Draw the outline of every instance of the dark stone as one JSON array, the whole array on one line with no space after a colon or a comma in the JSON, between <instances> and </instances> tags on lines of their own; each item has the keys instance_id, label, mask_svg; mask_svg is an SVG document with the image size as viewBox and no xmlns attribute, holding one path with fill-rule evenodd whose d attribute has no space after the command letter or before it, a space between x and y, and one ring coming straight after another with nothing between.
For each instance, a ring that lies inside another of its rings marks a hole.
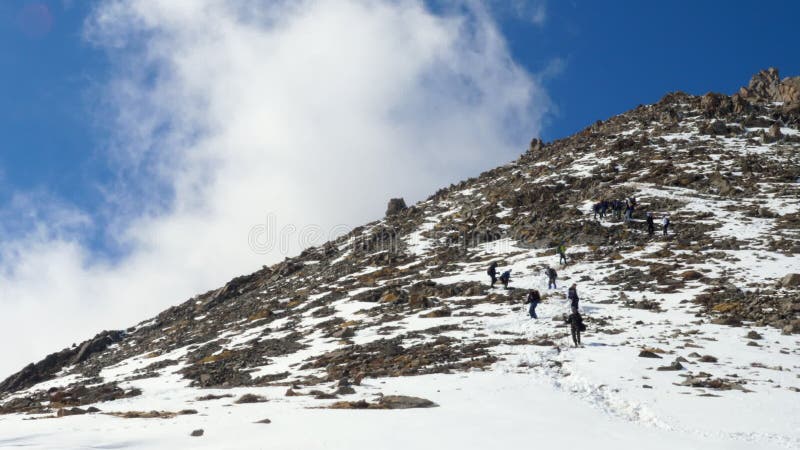
<instances>
[{"instance_id":1,"label":"dark stone","mask_svg":"<svg viewBox=\"0 0 800 450\"><path fill-rule=\"evenodd\" d=\"M657 368L658 371L676 371L683 370L684 368L682 364L678 361L676 360L669 365L667 366L662 366Z\"/></svg>"},{"instance_id":2,"label":"dark stone","mask_svg":"<svg viewBox=\"0 0 800 450\"><path fill-rule=\"evenodd\" d=\"M746 338L754 340L760 340L764 337L754 330L752 330L747 333Z\"/></svg>"},{"instance_id":3,"label":"dark stone","mask_svg":"<svg viewBox=\"0 0 800 450\"><path fill-rule=\"evenodd\" d=\"M267 400L265 397L250 393L248 393L243 395L233 403L239 404L258 403L266 402Z\"/></svg>"},{"instance_id":4,"label":"dark stone","mask_svg":"<svg viewBox=\"0 0 800 450\"><path fill-rule=\"evenodd\" d=\"M403 198L392 198L389 202L387 207L386 214L387 218L389 216L395 215L407 209L406 204Z\"/></svg>"}]
</instances>

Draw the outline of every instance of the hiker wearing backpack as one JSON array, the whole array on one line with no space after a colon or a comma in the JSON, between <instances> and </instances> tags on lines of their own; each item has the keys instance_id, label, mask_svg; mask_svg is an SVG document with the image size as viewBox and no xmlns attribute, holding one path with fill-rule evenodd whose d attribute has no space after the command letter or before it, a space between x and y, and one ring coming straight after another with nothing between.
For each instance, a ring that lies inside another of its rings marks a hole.
<instances>
[{"instance_id":1,"label":"hiker wearing backpack","mask_svg":"<svg viewBox=\"0 0 800 450\"><path fill-rule=\"evenodd\" d=\"M609 202L605 199L603 199L600 204L600 213L599 215L600 219L605 219L607 211L609 207Z\"/></svg>"},{"instance_id":2,"label":"hiker wearing backpack","mask_svg":"<svg viewBox=\"0 0 800 450\"><path fill-rule=\"evenodd\" d=\"M541 301L541 299L539 291L534 289L534 290L529 291L526 301L526 303L530 303L529 312L530 317L534 319L538 319L538 317L535 310L538 305Z\"/></svg>"},{"instance_id":3,"label":"hiker wearing backpack","mask_svg":"<svg viewBox=\"0 0 800 450\"><path fill-rule=\"evenodd\" d=\"M562 265L566 265L567 264L566 251L566 247L564 242L562 241L561 245L560 245L556 248L560 258L559 261Z\"/></svg>"},{"instance_id":4,"label":"hiker wearing backpack","mask_svg":"<svg viewBox=\"0 0 800 450\"><path fill-rule=\"evenodd\" d=\"M550 267L547 267L545 271L546 276L547 274L548 280L548 289L557 289L556 283L557 275L556 270Z\"/></svg>"},{"instance_id":5,"label":"hiker wearing backpack","mask_svg":"<svg viewBox=\"0 0 800 450\"><path fill-rule=\"evenodd\" d=\"M573 283L568 290L567 296L570 302L571 309L573 313L578 313L579 300L577 292L576 284Z\"/></svg>"},{"instance_id":6,"label":"hiker wearing backpack","mask_svg":"<svg viewBox=\"0 0 800 450\"><path fill-rule=\"evenodd\" d=\"M598 220L596 219L599 213L602 219L601 208L601 202L600 202L593 204L594 220Z\"/></svg>"},{"instance_id":7,"label":"hiker wearing backpack","mask_svg":"<svg viewBox=\"0 0 800 450\"><path fill-rule=\"evenodd\" d=\"M648 233L648 235L652 237L654 233L654 221L653 216L651 212L648 212L647 215L646 221Z\"/></svg>"},{"instance_id":8,"label":"hiker wearing backpack","mask_svg":"<svg viewBox=\"0 0 800 450\"><path fill-rule=\"evenodd\" d=\"M572 339L575 347L581 346L580 332L587 330L581 315L575 310L572 314L570 314L566 320L566 323L570 324L571 332Z\"/></svg>"},{"instance_id":9,"label":"hiker wearing backpack","mask_svg":"<svg viewBox=\"0 0 800 450\"><path fill-rule=\"evenodd\" d=\"M670 224L670 220L668 215L664 215L662 219L663 235L667 237L668 232L668 228Z\"/></svg>"},{"instance_id":10,"label":"hiker wearing backpack","mask_svg":"<svg viewBox=\"0 0 800 450\"><path fill-rule=\"evenodd\" d=\"M496 262L492 262L489 267L486 273L490 276L491 280L491 287L493 288L494 286L497 281L497 264Z\"/></svg>"},{"instance_id":11,"label":"hiker wearing backpack","mask_svg":"<svg viewBox=\"0 0 800 450\"><path fill-rule=\"evenodd\" d=\"M503 285L505 289L508 289L508 285L510 281L510 277L511 269L504 271L501 275L499 279Z\"/></svg>"}]
</instances>

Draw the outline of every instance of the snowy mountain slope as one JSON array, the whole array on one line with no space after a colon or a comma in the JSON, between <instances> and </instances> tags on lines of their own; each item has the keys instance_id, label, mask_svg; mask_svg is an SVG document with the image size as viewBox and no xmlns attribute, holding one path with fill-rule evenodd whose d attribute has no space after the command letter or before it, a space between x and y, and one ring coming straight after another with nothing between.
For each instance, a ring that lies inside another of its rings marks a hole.
<instances>
[{"instance_id":1,"label":"snowy mountain slope","mask_svg":"<svg viewBox=\"0 0 800 450\"><path fill-rule=\"evenodd\" d=\"M569 138L547 144L534 140L529 150L516 161L440 191L424 202L358 229L343 238L231 282L219 290L200 295L128 330L100 333L95 339L55 354L0 383L0 447L71 448L94 445L103 448L328 448L483 447L497 443L520 447L535 435L544 442L630 448L648 442L647 448L800 448L800 281L786 275L800 272L800 92L797 79L779 80L775 72L761 72L739 94L696 97L677 93L595 125ZM588 330L583 337L584 348L573 348L562 316L570 310L563 289L576 282ZM635 195L640 205L633 222L594 219L591 206L601 199L621 199ZM381 405L380 394L424 397L439 407L398 411L346 409ZM645 233L644 211L670 215L673 226L667 237ZM491 260L512 271L512 289L489 288L486 268ZM538 321L528 318L523 299L531 287L543 292ZM559 288L549 291L542 270L549 265L559 270ZM570 263L560 268L554 246L566 241ZM267 402L234 403L244 394L262 395ZM127 418L154 409L164 418ZM188 437L194 428L206 431L202 437ZM253 424L268 416L272 424Z\"/></svg>"}]
</instances>

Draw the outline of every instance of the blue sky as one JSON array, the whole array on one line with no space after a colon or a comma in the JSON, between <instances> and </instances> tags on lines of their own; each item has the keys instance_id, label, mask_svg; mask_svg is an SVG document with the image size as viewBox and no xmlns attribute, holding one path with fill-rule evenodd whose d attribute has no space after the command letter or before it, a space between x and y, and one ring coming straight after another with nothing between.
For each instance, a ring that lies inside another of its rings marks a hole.
<instances>
[{"instance_id":1,"label":"blue sky","mask_svg":"<svg viewBox=\"0 0 800 450\"><path fill-rule=\"evenodd\" d=\"M551 140L567 136L594 122L656 100L673 89L699 94L712 90L732 93L759 69L776 65L784 76L800 74L796 45L800 32L795 23L800 7L794 2L647 2L491 1L484 3L447 0L351 0L294 2L264 0L192 1L125 0L11 0L0 2L0 299L0 340L14 339L17 329L36 320L51 333L12 350L0 365L0 373L104 328L124 328L180 301L323 240L300 234L319 228L322 239L381 216L389 197L418 201L440 188L516 158L534 135ZM265 240L281 245L268 253L257 230L273 231Z\"/></svg>"}]
</instances>

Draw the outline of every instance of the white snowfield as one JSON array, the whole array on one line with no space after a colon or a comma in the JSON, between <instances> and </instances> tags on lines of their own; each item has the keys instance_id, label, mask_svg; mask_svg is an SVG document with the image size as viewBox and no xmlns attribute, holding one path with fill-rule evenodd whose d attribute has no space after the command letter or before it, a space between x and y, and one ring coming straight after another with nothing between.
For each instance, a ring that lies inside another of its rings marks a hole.
<instances>
[{"instance_id":1,"label":"white snowfield","mask_svg":"<svg viewBox=\"0 0 800 450\"><path fill-rule=\"evenodd\" d=\"M512 290L492 289L501 301L476 302L486 296L441 298L454 313L468 304L470 316L422 317L424 310L392 323L392 332L367 312L379 304L351 300L370 288L359 288L331 304L337 318L359 325L351 343L359 345L444 325L458 325L455 329L402 342L405 346L449 336L463 343L499 340L490 352L499 360L487 368L455 373L389 378L365 378L353 393L334 400L319 400L309 396L285 396L287 386L198 390L177 372L185 366L186 347L153 357L144 353L100 372L104 382L118 381L122 388L140 388L140 396L96 404L99 413L57 418L41 415L0 415L0 448L51 449L442 449L540 448L753 450L800 449L800 334L785 335L778 329L745 323L741 328L712 324L691 301L708 286L693 280L673 292L663 292L652 281L642 290L621 292L619 287L602 282L607 276L635 266L634 261L668 263L670 257L656 257L670 242L655 237L648 245L621 251L616 262L584 257L594 251L588 246L569 246L568 255L576 261L562 268L552 250L527 248L508 238L475 246L454 270L431 276L437 240L435 230L442 219L460 216L457 198L476 198L475 187L452 194L448 201L420 203L434 211L415 231L405 235L405 251L416 258L422 275L442 285L469 282L487 283L487 261L502 261L500 270L512 269ZM708 213L707 223L716 225L712 236L746 241L747 248L714 251L718 257L683 263L681 270L697 270L707 279L725 278L747 291L800 271L800 254L770 251L767 242L778 237L798 241L798 230L776 229L776 220L800 210L800 184L787 183L781 195L771 193L735 201L776 211L776 218L750 217L729 208L731 199L632 180L628 185L644 203L658 199L680 202L683 211ZM324 369L299 369L307 359L342 348L342 340L324 337L314 326L332 317L314 317L310 309L293 331L307 333L301 342L308 347L284 356L270 358L251 375L258 376L291 372L287 382L325 373ZM745 145L740 139L700 136L691 122L679 132L662 137L669 148L676 140L709 140L709 158L726 151L767 153L789 164L798 157L775 151L774 144ZM234 323L217 337L222 351L238 348L264 336L274 339L286 335L286 318L270 322ZM337 410L323 408L339 400L369 400L392 394L421 397L437 403L435 408L399 410ZM574 348L561 316L569 311L565 287L577 282L583 316L592 319L582 337L583 347ZM528 316L527 306L502 300L509 293L536 288L543 294L536 321ZM584 157L575 160L572 167L533 181L550 185L563 176L588 177L597 162ZM169 418L125 419L105 413L132 411L179 411L192 408L198 412ZM701 374L738 383L731 390L688 386L685 379ZM180 361L158 371L158 378L131 379L136 370L162 360ZM79 376L65 375L26 390L31 392L80 381ZM657 301L661 312L625 307L621 295L631 301ZM558 289L549 290L542 269L549 265L559 270ZM319 303L337 282L317 286L307 301ZM234 404L246 392L266 397L264 403ZM382 267L366 266L341 280L380 271ZM497 218L513 220L510 207L498 204ZM680 358L683 370L656 370ZM335 382L297 390L335 390ZM662 358L638 357L643 348L651 350ZM216 400L196 400L207 394L230 395ZM592 202L566 206L588 211ZM755 330L763 337L756 341L745 336ZM692 252L672 250L673 259ZM415 280L400 277L377 284ZM189 433L200 428L204 435L193 438ZM597 332L599 321L605 322L604 332ZM776 188L776 183L766 183L765 190ZM681 222L672 222L678 234Z\"/></svg>"}]
</instances>

